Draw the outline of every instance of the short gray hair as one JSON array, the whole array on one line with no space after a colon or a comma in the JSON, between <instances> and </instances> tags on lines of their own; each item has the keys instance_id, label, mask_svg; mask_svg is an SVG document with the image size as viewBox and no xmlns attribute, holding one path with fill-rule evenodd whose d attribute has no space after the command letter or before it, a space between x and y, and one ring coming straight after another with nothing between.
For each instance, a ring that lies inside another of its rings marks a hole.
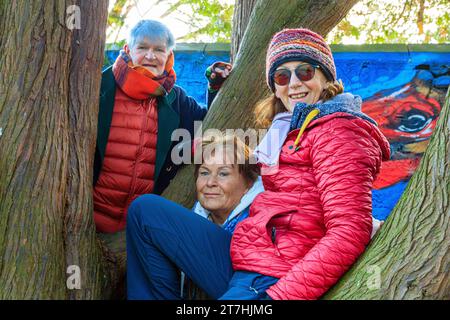
<instances>
[{"instance_id":1,"label":"short gray hair","mask_svg":"<svg viewBox=\"0 0 450 320\"><path fill-rule=\"evenodd\" d=\"M172 50L175 46L175 40L173 35L171 31L162 23L155 20L141 20L132 28L129 34L128 40L128 44L130 48L134 47L136 43L145 38L147 38L151 41L165 41L168 50Z\"/></svg>"}]
</instances>

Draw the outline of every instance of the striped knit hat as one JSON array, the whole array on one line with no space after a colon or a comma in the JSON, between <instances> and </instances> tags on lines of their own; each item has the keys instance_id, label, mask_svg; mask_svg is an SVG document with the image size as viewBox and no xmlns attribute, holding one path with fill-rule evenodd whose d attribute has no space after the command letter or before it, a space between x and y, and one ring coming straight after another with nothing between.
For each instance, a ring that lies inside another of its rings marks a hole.
<instances>
[{"instance_id":1,"label":"striped knit hat","mask_svg":"<svg viewBox=\"0 0 450 320\"><path fill-rule=\"evenodd\" d=\"M272 73L281 65L286 62L295 61L301 61L319 65L326 78L331 81L336 80L336 70L332 53L322 36L310 30L301 28L299 29L284 29L273 36L268 49L266 59L266 79L268 84L272 91L275 91Z\"/></svg>"}]
</instances>

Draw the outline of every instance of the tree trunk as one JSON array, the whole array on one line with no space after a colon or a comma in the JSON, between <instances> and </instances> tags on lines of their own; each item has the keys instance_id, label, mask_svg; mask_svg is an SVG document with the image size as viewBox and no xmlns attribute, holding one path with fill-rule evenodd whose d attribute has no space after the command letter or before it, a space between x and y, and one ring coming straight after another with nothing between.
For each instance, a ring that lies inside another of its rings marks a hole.
<instances>
[{"instance_id":1,"label":"tree trunk","mask_svg":"<svg viewBox=\"0 0 450 320\"><path fill-rule=\"evenodd\" d=\"M230 61L233 65L236 55L238 53L240 45L249 21L257 0L236 0L234 8L233 16L232 23L233 21L230 55Z\"/></svg>"},{"instance_id":2,"label":"tree trunk","mask_svg":"<svg viewBox=\"0 0 450 320\"><path fill-rule=\"evenodd\" d=\"M49 0L44 2L17 0L0 4L0 46L2 50L0 63L0 299L99 299L109 297L118 284L117 269L123 267L123 255L116 256L116 250L123 252L123 232L103 239L109 250L96 237L92 211L92 169L96 130L99 86L105 36L107 1ZM382 229L358 262L325 297L333 299L450 299L449 248L449 228L450 95L448 91L445 105L427 151L401 199ZM241 44L233 72L214 102L203 128L249 128L253 125L252 111L254 104L268 93L264 78L265 52L271 36L284 27L308 27L324 35L339 22L357 1L285 1L281 7L275 0L258 0ZM189 207L194 197L191 165L180 172L164 195ZM76 8L80 12L78 30Z\"/></svg>"},{"instance_id":3,"label":"tree trunk","mask_svg":"<svg viewBox=\"0 0 450 320\"><path fill-rule=\"evenodd\" d=\"M441 112L429 144L418 168L415 172L400 200L379 232L355 265L324 298L333 299L450 299L450 189L450 88L447 93L445 104Z\"/></svg>"},{"instance_id":4,"label":"tree trunk","mask_svg":"<svg viewBox=\"0 0 450 320\"><path fill-rule=\"evenodd\" d=\"M450 289L449 250L450 245L449 202L450 187L449 180L450 146L449 93L447 93L446 103L441 112L439 123L419 168L415 173L401 199L387 221L358 262L324 298L329 299L450 299ZM258 0L242 42L232 73L217 96L205 121L203 130L210 128L249 128L253 125L252 109L256 102L268 94L265 83L265 56L266 48L271 36L277 31L285 27L308 27L325 36L356 2L323 2L293 1L281 7L278 1ZM183 168L163 195L190 208L194 202L193 165Z\"/></svg>"},{"instance_id":5,"label":"tree trunk","mask_svg":"<svg viewBox=\"0 0 450 320\"><path fill-rule=\"evenodd\" d=\"M97 120L100 77L102 65L108 2L103 0L91 1L47 0L49 1L3 1L0 7L0 45L2 52L0 59L0 280L0 299L98 299L104 297L111 286L103 253L96 238L92 212L92 172Z\"/></svg>"},{"instance_id":6,"label":"tree trunk","mask_svg":"<svg viewBox=\"0 0 450 320\"><path fill-rule=\"evenodd\" d=\"M286 27L307 27L321 34L325 35L342 19L358 0L340 1L319 0L315 1L304 0L284 1L282 6L279 0L258 0L255 6L240 46L232 72L229 78L224 84L213 103L203 124L203 132L208 128L216 128L220 130L227 128L241 128L245 130L254 126L253 108L257 102L269 94L265 79L265 59L267 47L273 34ZM187 207L192 207L195 198L193 176L193 165L181 169L163 195L164 196Z\"/></svg>"}]
</instances>

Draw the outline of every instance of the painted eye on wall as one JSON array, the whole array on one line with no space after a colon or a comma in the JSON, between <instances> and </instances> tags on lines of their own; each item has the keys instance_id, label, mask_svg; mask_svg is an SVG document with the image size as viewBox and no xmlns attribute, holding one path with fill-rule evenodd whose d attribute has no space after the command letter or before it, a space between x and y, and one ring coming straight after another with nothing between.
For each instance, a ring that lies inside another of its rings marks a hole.
<instances>
[{"instance_id":1,"label":"painted eye on wall","mask_svg":"<svg viewBox=\"0 0 450 320\"><path fill-rule=\"evenodd\" d=\"M399 124L397 130L410 133L415 133L420 131L427 127L431 122L433 118L419 110L413 109L406 113L401 116L399 120Z\"/></svg>"}]
</instances>

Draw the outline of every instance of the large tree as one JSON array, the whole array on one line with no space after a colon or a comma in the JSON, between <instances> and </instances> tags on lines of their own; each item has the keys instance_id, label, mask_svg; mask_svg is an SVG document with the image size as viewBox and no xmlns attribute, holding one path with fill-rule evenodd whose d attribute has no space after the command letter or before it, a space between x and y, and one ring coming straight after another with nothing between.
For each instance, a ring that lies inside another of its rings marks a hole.
<instances>
[{"instance_id":1,"label":"large tree","mask_svg":"<svg viewBox=\"0 0 450 320\"><path fill-rule=\"evenodd\" d=\"M268 95L269 91L265 82L265 59L267 47L273 34L283 28L300 26L309 28L323 35L327 34L347 13L358 0L342 1L319 0L315 1L305 0L285 1L281 7L279 0L258 0L254 8L242 39L239 50L235 58L234 68L232 73L219 92L212 105L203 124L203 132L209 128L215 128L221 130L227 128L240 128L244 130L254 127L254 120L252 114L253 107L260 100ZM182 169L163 195L188 207L192 206L194 197L194 191L192 178L193 174L193 165Z\"/></svg>"},{"instance_id":2,"label":"large tree","mask_svg":"<svg viewBox=\"0 0 450 320\"><path fill-rule=\"evenodd\" d=\"M450 299L450 138L450 88L446 96L446 100L426 151L421 160L420 165L412 177L404 193L385 224L355 265L324 298L333 299Z\"/></svg>"},{"instance_id":3,"label":"large tree","mask_svg":"<svg viewBox=\"0 0 450 320\"><path fill-rule=\"evenodd\" d=\"M90 1L48 0L43 3L23 0L6 0L0 4L0 45L2 52L0 61L0 299L77 299L110 298L111 292L123 287L123 282L118 281L118 276L123 275L123 233L97 238L92 216L92 168L96 130L100 73L103 57L107 2L102 0ZM247 128L252 126L251 110L255 102L268 93L264 81L264 64L266 47L272 34L282 28L302 25L325 35L341 20L356 1L285 1L281 7L278 0L258 0L243 39L236 59L234 71L214 103L205 124L205 128ZM448 272L448 215L448 127L443 132L447 139L447 162L438 163L435 157L430 165L441 164L437 171L444 178L431 180L431 187L439 191L442 183L447 183L447 188L439 209L447 214L436 220L428 219L428 215L411 215L416 230L433 221L441 223L432 225L427 230L444 227L443 232L435 231L442 241L430 241L433 245L427 248L431 253L436 252L439 267L423 262L421 269L404 276L409 281L422 271L437 268ZM185 192L192 189L192 169L188 167L178 175L166 194L181 203L191 205L194 194ZM368 253L382 247L384 243L395 243L395 233L389 230L403 228L392 221L387 224ZM448 281L430 274L432 284L448 291ZM426 239L427 233L415 232ZM349 284L356 275L350 275ZM418 259L424 259L425 255L418 255ZM446 250L439 249L447 243Z\"/></svg>"},{"instance_id":4,"label":"large tree","mask_svg":"<svg viewBox=\"0 0 450 320\"><path fill-rule=\"evenodd\" d=\"M97 242L92 212L92 169L96 132L100 78L104 44L107 13L107 0L87 1L51 0L45 1L7 0L0 3L0 45L2 52L0 59L0 299L88 299L104 297L109 285L103 253Z\"/></svg>"},{"instance_id":5,"label":"large tree","mask_svg":"<svg viewBox=\"0 0 450 320\"><path fill-rule=\"evenodd\" d=\"M450 297L450 272L449 268L450 250L450 205L448 199L450 192L450 180L449 166L450 148L449 95L447 101L427 152L406 191L385 225L355 266L325 298L332 299L420 299L425 298L446 299ZM252 109L254 104L268 93L264 82L265 70L265 49L271 35L283 27L304 26L326 35L355 2L326 1L326 5L321 1L299 1L278 9L276 1L258 1L252 14L236 58L234 71L214 102L203 126L204 130L208 128L248 128L253 126ZM163 195L190 208L194 200L193 167L189 166L180 171L170 186Z\"/></svg>"},{"instance_id":6,"label":"large tree","mask_svg":"<svg viewBox=\"0 0 450 320\"><path fill-rule=\"evenodd\" d=\"M233 16L232 23L233 21L232 29L232 33L230 55L230 62L233 63L238 52L242 39L244 35L254 8L258 0L236 0L234 8Z\"/></svg>"},{"instance_id":7,"label":"large tree","mask_svg":"<svg viewBox=\"0 0 450 320\"><path fill-rule=\"evenodd\" d=\"M116 291L117 275L123 275L123 251L124 239L119 236L102 236L103 241L98 241L92 216L92 169L95 141L99 85L105 36L107 1L70 1L52 0L41 2L19 1L3 1L0 7L0 43L3 50L0 62L0 299L27 298L39 299L109 298L111 291ZM249 100L250 92L263 88L263 64L265 47L272 33L285 26L298 24L302 20L305 26L322 26L317 31L326 33L343 17L355 1L351 1L343 5L338 1L287 1L283 8L274 0L259 0L250 33L243 39L242 58L236 62L233 82L239 80L238 76L256 61L260 61L249 82L251 86L247 89L241 80L236 82L243 90L241 107L231 108L224 96L219 96L209 118L212 125L215 117L222 120L217 126L223 127L223 119L231 115L236 125L239 116L248 112L248 108L263 92ZM252 120L246 119L242 124L248 127ZM231 99L236 90L230 87ZM269 24L271 28L259 28Z\"/></svg>"}]
</instances>

